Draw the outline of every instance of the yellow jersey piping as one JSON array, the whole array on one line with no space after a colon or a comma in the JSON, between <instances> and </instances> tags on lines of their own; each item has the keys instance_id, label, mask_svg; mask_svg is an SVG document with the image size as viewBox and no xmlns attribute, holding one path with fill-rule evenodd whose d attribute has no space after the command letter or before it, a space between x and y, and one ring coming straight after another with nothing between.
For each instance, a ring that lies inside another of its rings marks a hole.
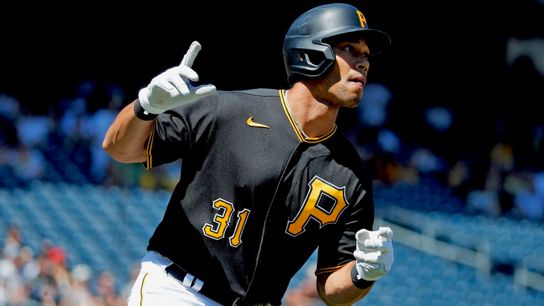
<instances>
[{"instance_id":1,"label":"yellow jersey piping","mask_svg":"<svg viewBox=\"0 0 544 306\"><path fill-rule=\"evenodd\" d=\"M306 138L300 130L294 119L290 113L288 109L285 97L286 91L283 89L281 89L279 94L283 109L295 133L297 137L301 142L312 143L316 143L321 142L333 136L337 129L336 123L332 130L328 133L322 136L318 137L310 137Z\"/></svg>"},{"instance_id":2,"label":"yellow jersey piping","mask_svg":"<svg viewBox=\"0 0 544 306\"><path fill-rule=\"evenodd\" d=\"M155 132L154 126L151 130L150 135L149 134L146 150L146 162L145 169L148 170L152 168L152 152L151 154L153 144L154 136L154 130Z\"/></svg>"}]
</instances>

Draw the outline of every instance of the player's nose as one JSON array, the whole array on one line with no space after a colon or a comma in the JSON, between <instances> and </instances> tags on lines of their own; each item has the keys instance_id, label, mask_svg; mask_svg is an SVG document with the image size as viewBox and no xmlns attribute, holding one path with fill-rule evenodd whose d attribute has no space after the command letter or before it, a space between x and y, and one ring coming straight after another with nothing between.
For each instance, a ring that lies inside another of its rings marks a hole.
<instances>
[{"instance_id":1,"label":"player's nose","mask_svg":"<svg viewBox=\"0 0 544 306\"><path fill-rule=\"evenodd\" d=\"M362 72L365 76L367 73L369 68L369 64L368 60L362 59L361 59L357 61L356 62L354 66L354 67L357 71Z\"/></svg>"}]
</instances>

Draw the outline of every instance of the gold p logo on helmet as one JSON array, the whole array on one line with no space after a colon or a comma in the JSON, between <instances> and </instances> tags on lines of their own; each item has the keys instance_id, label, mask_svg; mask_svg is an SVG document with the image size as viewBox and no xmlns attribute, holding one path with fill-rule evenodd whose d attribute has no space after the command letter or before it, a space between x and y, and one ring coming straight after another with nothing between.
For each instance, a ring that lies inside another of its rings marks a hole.
<instances>
[{"instance_id":1,"label":"gold p logo on helmet","mask_svg":"<svg viewBox=\"0 0 544 306\"><path fill-rule=\"evenodd\" d=\"M366 28L367 22L366 23L366 19L365 17L361 11L357 11L357 14L359 18L360 23L362 28Z\"/></svg>"}]
</instances>

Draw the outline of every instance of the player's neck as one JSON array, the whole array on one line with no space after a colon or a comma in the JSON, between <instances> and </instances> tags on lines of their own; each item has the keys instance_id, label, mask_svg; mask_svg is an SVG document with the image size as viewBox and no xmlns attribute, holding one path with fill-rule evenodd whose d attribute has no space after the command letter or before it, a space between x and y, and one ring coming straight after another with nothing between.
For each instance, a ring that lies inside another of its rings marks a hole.
<instances>
[{"instance_id":1,"label":"player's neck","mask_svg":"<svg viewBox=\"0 0 544 306\"><path fill-rule=\"evenodd\" d=\"M287 105L291 114L294 118L299 127L305 135L310 138L317 138L331 132L335 127L338 113L338 109L315 99L311 93L306 87L295 84L295 86L286 92L285 96Z\"/></svg>"}]
</instances>

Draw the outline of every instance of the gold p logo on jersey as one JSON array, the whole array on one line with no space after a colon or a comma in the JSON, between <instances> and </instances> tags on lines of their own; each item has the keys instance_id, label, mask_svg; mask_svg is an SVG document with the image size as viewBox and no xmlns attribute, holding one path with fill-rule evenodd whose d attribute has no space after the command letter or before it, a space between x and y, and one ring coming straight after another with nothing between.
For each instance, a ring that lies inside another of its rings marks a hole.
<instances>
[{"instance_id":1,"label":"gold p logo on jersey","mask_svg":"<svg viewBox=\"0 0 544 306\"><path fill-rule=\"evenodd\" d=\"M336 223L344 209L349 205L345 195L346 186L338 187L324 180L317 176L314 177L309 184L309 190L305 200L300 210L294 220L288 222L286 232L292 236L296 236L304 232L306 225L312 218L320 224L320 227L332 223ZM334 204L330 210L326 210L318 205L323 196L333 200Z\"/></svg>"},{"instance_id":2,"label":"gold p logo on jersey","mask_svg":"<svg viewBox=\"0 0 544 306\"><path fill-rule=\"evenodd\" d=\"M366 23L366 19L365 17L361 11L357 11L357 14L359 18L360 23L362 28L366 28L367 22Z\"/></svg>"}]
</instances>

